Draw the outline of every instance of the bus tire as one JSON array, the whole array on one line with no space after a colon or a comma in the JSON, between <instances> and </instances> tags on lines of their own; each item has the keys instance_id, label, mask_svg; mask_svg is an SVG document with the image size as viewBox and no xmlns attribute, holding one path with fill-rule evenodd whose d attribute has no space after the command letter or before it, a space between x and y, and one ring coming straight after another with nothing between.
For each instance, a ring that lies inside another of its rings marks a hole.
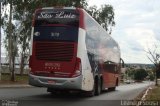
<instances>
[{"instance_id":1,"label":"bus tire","mask_svg":"<svg viewBox=\"0 0 160 106\"><path fill-rule=\"evenodd\" d=\"M101 80L97 78L95 78L95 95L97 96L101 94L102 87L101 82Z\"/></svg>"}]
</instances>

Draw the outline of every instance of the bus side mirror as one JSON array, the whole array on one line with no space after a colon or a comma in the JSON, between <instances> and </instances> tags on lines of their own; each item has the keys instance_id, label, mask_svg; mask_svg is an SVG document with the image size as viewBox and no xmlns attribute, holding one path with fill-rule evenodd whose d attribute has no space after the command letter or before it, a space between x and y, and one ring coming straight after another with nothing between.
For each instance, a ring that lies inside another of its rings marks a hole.
<instances>
[{"instance_id":1,"label":"bus side mirror","mask_svg":"<svg viewBox=\"0 0 160 106\"><path fill-rule=\"evenodd\" d=\"M124 68L124 62L122 58L120 58L121 69L122 68Z\"/></svg>"}]
</instances>

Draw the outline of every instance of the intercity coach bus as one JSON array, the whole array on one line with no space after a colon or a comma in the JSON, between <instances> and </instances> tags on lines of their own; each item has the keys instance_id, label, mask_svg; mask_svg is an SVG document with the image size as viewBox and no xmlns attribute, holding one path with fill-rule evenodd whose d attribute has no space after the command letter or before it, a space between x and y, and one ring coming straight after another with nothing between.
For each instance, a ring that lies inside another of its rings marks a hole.
<instances>
[{"instance_id":1,"label":"intercity coach bus","mask_svg":"<svg viewBox=\"0 0 160 106\"><path fill-rule=\"evenodd\" d=\"M29 64L30 69L29 80L29 84L33 86L40 87L44 87L48 88L47 91L52 93L55 91L69 91L73 90L86 92L92 96L100 94L102 90L109 89L114 90L118 85L120 81L120 73L122 62L120 56L120 50L119 46L115 40L113 40L111 36L107 34L107 33L85 10L80 8L66 7L59 8L49 7L38 9L35 12L32 24L32 31L31 38L32 36L31 44L31 48Z\"/></svg>"}]
</instances>

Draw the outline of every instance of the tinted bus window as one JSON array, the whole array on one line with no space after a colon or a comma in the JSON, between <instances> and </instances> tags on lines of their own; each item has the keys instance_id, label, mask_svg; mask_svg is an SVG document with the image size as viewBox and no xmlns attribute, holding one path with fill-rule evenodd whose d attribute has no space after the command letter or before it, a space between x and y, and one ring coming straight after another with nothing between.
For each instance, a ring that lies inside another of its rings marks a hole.
<instances>
[{"instance_id":1,"label":"tinted bus window","mask_svg":"<svg viewBox=\"0 0 160 106\"><path fill-rule=\"evenodd\" d=\"M76 42L78 41L78 37L79 19L79 15L77 11L76 10L60 9L46 9L44 10L40 10L36 13L35 18L34 31L34 35L33 40L36 41L52 41L50 40L59 41L67 41Z\"/></svg>"},{"instance_id":2,"label":"tinted bus window","mask_svg":"<svg viewBox=\"0 0 160 106\"><path fill-rule=\"evenodd\" d=\"M43 27L41 26L39 27L35 27L34 30L34 36L33 40L36 41L66 41L77 42L78 40L78 27L74 27L58 26L47 26Z\"/></svg>"}]
</instances>

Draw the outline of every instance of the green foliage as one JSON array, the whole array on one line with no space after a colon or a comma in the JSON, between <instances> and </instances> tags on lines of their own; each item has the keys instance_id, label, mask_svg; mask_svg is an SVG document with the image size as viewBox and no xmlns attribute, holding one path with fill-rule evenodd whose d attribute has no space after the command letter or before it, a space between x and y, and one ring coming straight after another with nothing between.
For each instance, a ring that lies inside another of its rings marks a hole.
<instances>
[{"instance_id":1,"label":"green foliage","mask_svg":"<svg viewBox=\"0 0 160 106\"><path fill-rule=\"evenodd\" d=\"M86 11L98 22L99 22L99 18L100 10L96 8L98 7L94 5L94 6L89 7Z\"/></svg>"},{"instance_id":2,"label":"green foliage","mask_svg":"<svg viewBox=\"0 0 160 106\"><path fill-rule=\"evenodd\" d=\"M4 42L3 40L4 46L6 49L7 53L7 57L9 57L9 38L11 35L11 42L12 40L11 44L12 52L13 57L12 58L16 56L18 54L17 41L17 34L18 28L17 30L16 23L15 25L13 21L12 20L10 24L9 18L10 14L7 13L7 8L5 6L9 4L10 1L11 3L11 0L4 0L2 1L3 7L2 6L3 13L3 17L0 18L2 18L1 23L3 29L6 36L5 37ZM12 32L10 36L10 25L11 27Z\"/></svg>"},{"instance_id":3,"label":"green foliage","mask_svg":"<svg viewBox=\"0 0 160 106\"><path fill-rule=\"evenodd\" d=\"M127 69L125 73L127 76L127 77L131 77L129 78L134 79L134 76L135 70L131 69Z\"/></svg>"},{"instance_id":4,"label":"green foliage","mask_svg":"<svg viewBox=\"0 0 160 106\"><path fill-rule=\"evenodd\" d=\"M101 9L101 11L99 15L100 19L99 18L99 22L111 35L112 29L111 27L115 25L114 18L114 14L113 7L110 5L103 5Z\"/></svg>"},{"instance_id":5,"label":"green foliage","mask_svg":"<svg viewBox=\"0 0 160 106\"><path fill-rule=\"evenodd\" d=\"M135 80L140 81L144 80L144 77L145 79L148 74L146 71L147 70L141 69L137 69L136 71L135 69L135 73L134 76Z\"/></svg>"},{"instance_id":6,"label":"green foliage","mask_svg":"<svg viewBox=\"0 0 160 106\"><path fill-rule=\"evenodd\" d=\"M155 79L155 75L154 71L155 73L154 69L150 70L147 70L148 75L148 79L152 81Z\"/></svg>"},{"instance_id":7,"label":"green foliage","mask_svg":"<svg viewBox=\"0 0 160 106\"><path fill-rule=\"evenodd\" d=\"M86 11L101 25L110 35L112 31L112 27L115 26L114 15L114 11L112 6L110 5L101 5L103 6L99 9L96 8L98 7L94 5L94 6L89 7Z\"/></svg>"},{"instance_id":8,"label":"green foliage","mask_svg":"<svg viewBox=\"0 0 160 106\"><path fill-rule=\"evenodd\" d=\"M149 77L150 80L153 81L154 81L155 77L154 74L150 74Z\"/></svg>"}]
</instances>

